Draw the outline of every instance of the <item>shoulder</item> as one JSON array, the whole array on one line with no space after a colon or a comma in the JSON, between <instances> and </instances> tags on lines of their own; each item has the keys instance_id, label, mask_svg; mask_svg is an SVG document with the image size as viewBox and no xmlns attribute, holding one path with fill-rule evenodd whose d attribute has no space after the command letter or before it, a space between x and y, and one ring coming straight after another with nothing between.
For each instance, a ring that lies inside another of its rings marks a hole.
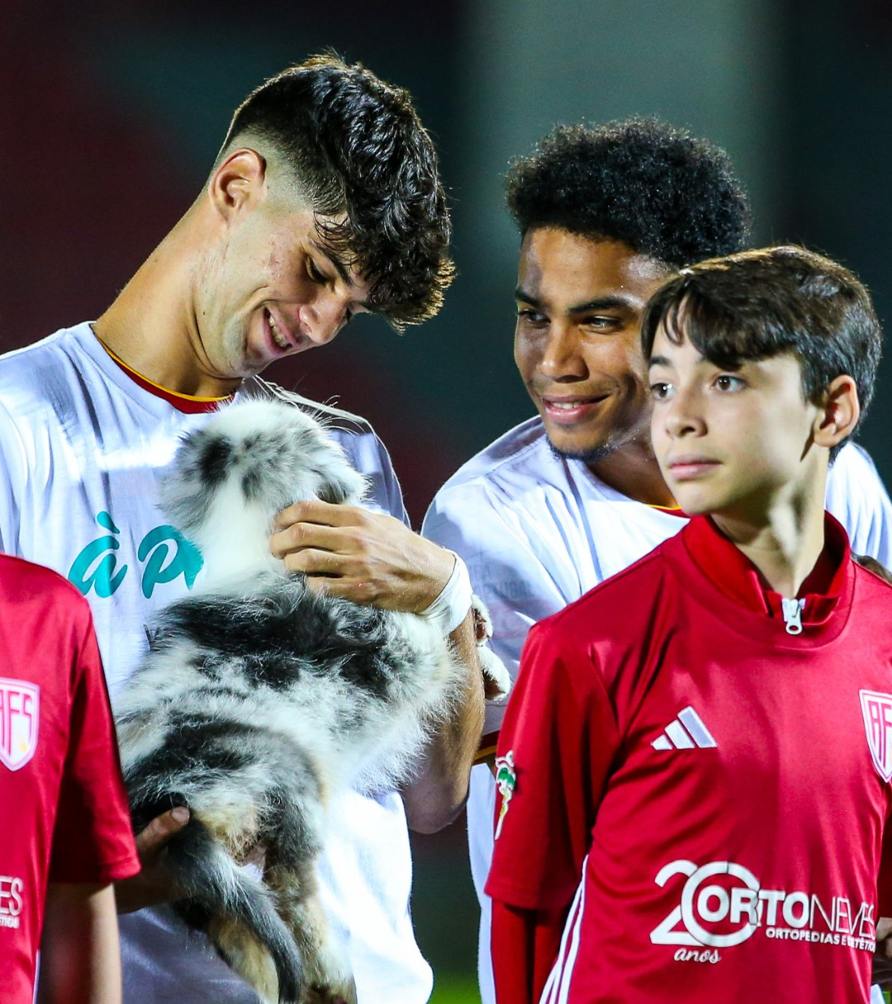
<instances>
[{"instance_id":1,"label":"shoulder","mask_svg":"<svg viewBox=\"0 0 892 1004\"><path fill-rule=\"evenodd\" d=\"M254 377L244 382L239 392L239 398L274 400L297 407L319 422L344 450L352 466L369 480L369 490L365 500L405 522L407 518L400 488L389 453L370 423L366 419L330 405L320 403L291 392L259 377Z\"/></svg>"},{"instance_id":2,"label":"shoulder","mask_svg":"<svg viewBox=\"0 0 892 1004\"><path fill-rule=\"evenodd\" d=\"M0 355L0 406L7 421L22 427L72 395L72 387L84 382L80 374L87 357L83 347L85 336L91 332L87 322L71 328L62 329L35 343Z\"/></svg>"},{"instance_id":3,"label":"shoulder","mask_svg":"<svg viewBox=\"0 0 892 1004\"><path fill-rule=\"evenodd\" d=\"M862 493L870 482L880 483L875 464L867 451L857 443L847 443L839 453L829 470L827 490L828 497L844 495L850 496Z\"/></svg>"},{"instance_id":4,"label":"shoulder","mask_svg":"<svg viewBox=\"0 0 892 1004\"><path fill-rule=\"evenodd\" d=\"M558 460L551 451L540 419L533 418L513 428L470 459L449 478L436 494L431 507L431 517L451 511L460 511L468 506L476 507L484 503L499 510L523 508L530 495L539 495L550 488L563 492L567 489L567 479Z\"/></svg>"},{"instance_id":5,"label":"shoulder","mask_svg":"<svg viewBox=\"0 0 892 1004\"><path fill-rule=\"evenodd\" d=\"M370 422L362 417L328 404L318 402L283 388L256 375L245 382L239 392L239 397L276 400L295 406L308 414L336 436L376 436Z\"/></svg>"},{"instance_id":6,"label":"shoulder","mask_svg":"<svg viewBox=\"0 0 892 1004\"><path fill-rule=\"evenodd\" d=\"M593 644L601 642L639 641L649 634L648 626L653 624L655 608L665 604L668 569L667 552L678 549L680 535L668 540L623 570L606 579L561 610L540 622L535 630L578 643Z\"/></svg>"},{"instance_id":7,"label":"shoulder","mask_svg":"<svg viewBox=\"0 0 892 1004\"><path fill-rule=\"evenodd\" d=\"M27 346L4 353L0 357L0 389L12 388L16 386L40 386L42 376L49 370L57 370L69 359L89 325L85 322L70 328L61 329L50 335Z\"/></svg>"},{"instance_id":8,"label":"shoulder","mask_svg":"<svg viewBox=\"0 0 892 1004\"><path fill-rule=\"evenodd\" d=\"M22 558L6 554L0 554L0 603L6 609L34 606L44 613L51 607L57 614L61 613L78 622L90 622L89 605L84 597L71 582L55 571Z\"/></svg>"},{"instance_id":9,"label":"shoulder","mask_svg":"<svg viewBox=\"0 0 892 1004\"><path fill-rule=\"evenodd\" d=\"M448 494L459 491L466 486L485 484L516 486L525 482L534 483L537 474L542 474L557 463L549 448L543 426L538 418L532 418L511 429L468 460L444 484L438 495Z\"/></svg>"}]
</instances>

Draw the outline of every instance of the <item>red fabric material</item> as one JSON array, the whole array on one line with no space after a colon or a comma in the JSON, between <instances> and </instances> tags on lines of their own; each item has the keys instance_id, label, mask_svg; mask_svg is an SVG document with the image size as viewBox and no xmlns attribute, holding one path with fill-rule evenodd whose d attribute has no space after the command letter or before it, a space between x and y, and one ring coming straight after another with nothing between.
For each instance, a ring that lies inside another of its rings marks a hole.
<instances>
[{"instance_id":1,"label":"red fabric material","mask_svg":"<svg viewBox=\"0 0 892 1004\"><path fill-rule=\"evenodd\" d=\"M139 870L105 682L87 603L70 584L54 573L16 558L0 556L0 695L0 747L14 765L16 753L36 735L32 758L13 769L0 759L0 965L4 1002L31 1004L35 957L40 938L47 881L104 884L136 874ZM20 684L39 688L37 702L24 705L17 695Z\"/></svg>"},{"instance_id":2,"label":"red fabric material","mask_svg":"<svg viewBox=\"0 0 892 1004\"><path fill-rule=\"evenodd\" d=\"M721 589L692 556L735 550L707 520L697 519L653 552L531 631L500 737L499 755L512 751L516 779L496 844L487 891L493 898L494 963L498 1004L539 1000L546 978L535 944L552 945L563 927L565 938L547 1004L560 986L567 1004L676 1004L867 1000L884 831L890 808L890 788L875 764L860 691L892 695L892 589L851 561L844 535L831 526L825 557L815 572L835 594L815 597L816 621L804 616L802 635L787 635L783 621L745 601L750 563L722 560ZM518 998L505 973L511 965L530 982ZM552 919L543 932L542 910Z\"/></svg>"},{"instance_id":3,"label":"red fabric material","mask_svg":"<svg viewBox=\"0 0 892 1004\"><path fill-rule=\"evenodd\" d=\"M122 363L123 362L110 352L109 356L122 371L136 384L153 395L166 401L179 411L186 414L208 413L216 410L222 405L232 400L232 396L219 399L212 399L204 400L176 393L151 382L138 373Z\"/></svg>"}]
</instances>

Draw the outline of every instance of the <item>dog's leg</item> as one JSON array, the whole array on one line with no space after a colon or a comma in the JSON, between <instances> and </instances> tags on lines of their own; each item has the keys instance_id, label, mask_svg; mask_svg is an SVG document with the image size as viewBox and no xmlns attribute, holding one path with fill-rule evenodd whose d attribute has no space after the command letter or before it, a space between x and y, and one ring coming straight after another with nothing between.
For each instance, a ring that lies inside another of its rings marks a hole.
<instances>
[{"instance_id":1,"label":"dog's leg","mask_svg":"<svg viewBox=\"0 0 892 1004\"><path fill-rule=\"evenodd\" d=\"M279 1004L278 981L272 959L267 950L247 932L242 924L228 918L214 918L208 926L207 933L229 966L255 989L263 1004Z\"/></svg>"},{"instance_id":2,"label":"dog's leg","mask_svg":"<svg viewBox=\"0 0 892 1004\"><path fill-rule=\"evenodd\" d=\"M267 870L265 878L269 887L276 894L279 914L290 928L303 959L306 984L302 1004L356 1004L356 993L349 962L345 954L335 943L318 897L317 882L314 870L315 861L303 862L297 869L274 863Z\"/></svg>"}]
</instances>

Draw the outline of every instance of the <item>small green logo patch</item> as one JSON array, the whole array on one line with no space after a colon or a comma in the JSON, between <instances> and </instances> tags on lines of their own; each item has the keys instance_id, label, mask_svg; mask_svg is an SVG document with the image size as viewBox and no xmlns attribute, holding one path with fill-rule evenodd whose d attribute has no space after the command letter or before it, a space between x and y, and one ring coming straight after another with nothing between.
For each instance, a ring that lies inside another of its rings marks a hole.
<instances>
[{"instance_id":1,"label":"small green logo patch","mask_svg":"<svg viewBox=\"0 0 892 1004\"><path fill-rule=\"evenodd\" d=\"M509 750L505 755L498 757L495 762L495 773L497 788L501 798L500 808L495 833L495 839L499 837L504 819L507 813L510 801L516 788L517 780L513 755L513 750Z\"/></svg>"}]
</instances>

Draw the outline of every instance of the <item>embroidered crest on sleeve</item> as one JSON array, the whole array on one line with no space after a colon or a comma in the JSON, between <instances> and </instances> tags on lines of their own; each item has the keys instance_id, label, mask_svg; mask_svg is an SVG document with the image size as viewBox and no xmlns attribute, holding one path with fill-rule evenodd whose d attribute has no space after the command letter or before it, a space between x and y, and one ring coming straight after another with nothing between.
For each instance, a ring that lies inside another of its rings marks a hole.
<instances>
[{"instance_id":1,"label":"embroidered crest on sleeve","mask_svg":"<svg viewBox=\"0 0 892 1004\"><path fill-rule=\"evenodd\" d=\"M509 750L504 756L497 757L495 762L496 782L501 801L495 833L495 839L499 837L504 819L507 813L517 782L513 754L513 750Z\"/></svg>"}]
</instances>

